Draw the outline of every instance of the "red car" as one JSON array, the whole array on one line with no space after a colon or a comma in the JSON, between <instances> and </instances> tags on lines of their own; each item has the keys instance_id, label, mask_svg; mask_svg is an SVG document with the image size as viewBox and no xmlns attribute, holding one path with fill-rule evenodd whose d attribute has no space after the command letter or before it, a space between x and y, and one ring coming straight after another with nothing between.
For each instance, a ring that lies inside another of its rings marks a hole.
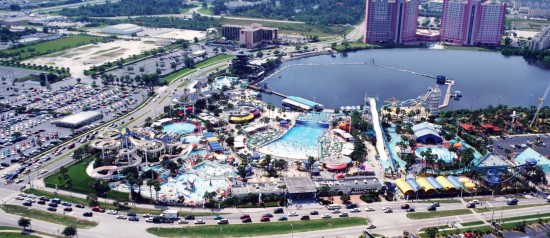
<instances>
[{"instance_id":1,"label":"red car","mask_svg":"<svg viewBox=\"0 0 550 238\"><path fill-rule=\"evenodd\" d=\"M105 209L98 206L96 206L92 208L92 211L101 212L105 212Z\"/></svg>"},{"instance_id":2,"label":"red car","mask_svg":"<svg viewBox=\"0 0 550 238\"><path fill-rule=\"evenodd\" d=\"M246 218L250 219L250 215L248 214L244 214L240 217L241 221L242 219L246 219Z\"/></svg>"},{"instance_id":3,"label":"red car","mask_svg":"<svg viewBox=\"0 0 550 238\"><path fill-rule=\"evenodd\" d=\"M244 223L248 223L252 222L251 218L247 217L249 218L246 218L242 219L243 224Z\"/></svg>"},{"instance_id":4,"label":"red car","mask_svg":"<svg viewBox=\"0 0 550 238\"><path fill-rule=\"evenodd\" d=\"M270 222L270 218L268 217L262 217L260 220L260 222Z\"/></svg>"}]
</instances>

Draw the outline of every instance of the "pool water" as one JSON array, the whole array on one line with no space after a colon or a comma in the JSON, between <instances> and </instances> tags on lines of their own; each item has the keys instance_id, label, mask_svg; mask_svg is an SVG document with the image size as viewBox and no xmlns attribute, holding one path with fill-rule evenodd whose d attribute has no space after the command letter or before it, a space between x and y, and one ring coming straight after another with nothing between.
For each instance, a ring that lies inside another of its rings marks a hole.
<instances>
[{"instance_id":1,"label":"pool water","mask_svg":"<svg viewBox=\"0 0 550 238\"><path fill-rule=\"evenodd\" d=\"M172 200L176 200L180 196L184 196L187 202L191 201L195 201L196 203L201 202L205 192L224 191L228 186L228 182L224 179L206 179L202 178L195 174L189 173L179 175L176 179L170 177L167 182L161 185L161 189L159 192L159 197L160 199L168 202ZM194 180L194 189L190 189L189 182L188 184L189 179Z\"/></svg>"},{"instance_id":2,"label":"pool water","mask_svg":"<svg viewBox=\"0 0 550 238\"><path fill-rule=\"evenodd\" d=\"M281 157L299 159L306 159L310 156L318 157L318 138L322 136L326 129L325 128L296 125L291 129L282 137L273 142L266 145L260 148L260 152L270 154L274 156Z\"/></svg>"},{"instance_id":3,"label":"pool water","mask_svg":"<svg viewBox=\"0 0 550 238\"><path fill-rule=\"evenodd\" d=\"M431 148L433 154L437 156L436 162L438 160L442 160L446 163L451 163L453 159L457 159L457 155L453 152L449 151L448 149L436 147L423 147L418 149L415 152L416 156L422 158L422 157L421 153L429 148Z\"/></svg>"},{"instance_id":4,"label":"pool water","mask_svg":"<svg viewBox=\"0 0 550 238\"><path fill-rule=\"evenodd\" d=\"M222 77L217 77L212 84L212 87L219 90L223 88L223 86L231 87L231 86L237 82L239 78L238 77L234 77L220 76Z\"/></svg>"},{"instance_id":5,"label":"pool water","mask_svg":"<svg viewBox=\"0 0 550 238\"><path fill-rule=\"evenodd\" d=\"M166 133L171 132L173 133L186 134L193 132L196 128L197 127L193 124L189 123L170 123L172 124L164 125L162 131Z\"/></svg>"},{"instance_id":6,"label":"pool water","mask_svg":"<svg viewBox=\"0 0 550 238\"><path fill-rule=\"evenodd\" d=\"M215 164L207 162L204 162L193 167L193 169L207 176L221 176L225 177L230 176L235 176L235 171L233 167L225 165Z\"/></svg>"},{"instance_id":7,"label":"pool water","mask_svg":"<svg viewBox=\"0 0 550 238\"><path fill-rule=\"evenodd\" d=\"M194 135L189 135L191 136L187 136L183 139L182 143L185 144L198 144L200 143L200 139L199 137Z\"/></svg>"}]
</instances>

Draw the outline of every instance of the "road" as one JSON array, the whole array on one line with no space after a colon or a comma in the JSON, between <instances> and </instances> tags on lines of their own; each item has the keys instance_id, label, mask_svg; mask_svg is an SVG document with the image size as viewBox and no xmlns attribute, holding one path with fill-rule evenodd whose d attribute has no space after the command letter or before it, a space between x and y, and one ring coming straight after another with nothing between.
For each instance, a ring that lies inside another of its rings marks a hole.
<instances>
[{"instance_id":1,"label":"road","mask_svg":"<svg viewBox=\"0 0 550 238\"><path fill-rule=\"evenodd\" d=\"M498 197L493 202L481 202L487 207L487 212L466 215L416 220L411 220L406 217L406 212L398 208L406 202L385 202L368 204L377 210L365 213L364 209L367 205L361 204L362 211L358 213L348 213L353 217L366 217L370 219L372 224L378 226L371 232L388 236L399 236L405 230L416 233L421 227L444 225L454 222L467 222L482 219L489 220L493 215L491 207L506 206L504 198ZM189 225L171 224L158 224L146 223L141 216L138 222L117 219L115 215L94 212L94 216L89 219L99 222L99 226L89 229L79 229L79 237L111 237L115 230L118 237L155 237L144 231L151 227L172 227L195 226L191 220ZM298 233L294 234L298 237L355 237L362 232L364 226ZM254 222L259 222L260 217L265 213L271 213L273 208L258 208L242 210L230 208L221 212L231 214L223 215L232 224L241 224L239 217L243 214L249 214ZM296 212L301 215L307 214L311 211L318 210L320 215L311 215L311 219L320 219L323 214L328 213L335 217L339 214L333 214L325 208L316 204L305 204L299 210L292 206L283 210L290 221L299 222L300 216L288 217L288 212ZM494 218L511 217L534 214L548 208L549 204L532 207L500 211L495 212ZM53 233L65 227L36 220L32 220L32 229ZM0 189L0 194L3 198L4 203L19 205L23 202L13 199L16 195L12 190ZM0 225L15 226L20 216L9 215L0 210ZM441 203L440 211L446 210L464 209L465 201L458 203ZM520 199L520 204L542 204L545 200L538 198ZM89 211L89 208L74 208L73 212L68 212L67 215L82 218L82 212ZM408 203L420 213L430 203ZM195 218L205 220L207 225L214 225L217 221L213 220L213 216L197 217ZM381 207L390 206L394 209L394 213L383 213ZM45 211L47 207L44 205L34 204L33 208ZM289 233L283 235L265 236L270 238L289 237ZM284 214L275 214L271 222L276 222L277 218ZM398 230L395 225L399 224ZM346 208L341 211L348 211Z\"/></svg>"},{"instance_id":2,"label":"road","mask_svg":"<svg viewBox=\"0 0 550 238\"><path fill-rule=\"evenodd\" d=\"M349 41L353 42L363 38L364 37L365 27L366 22L364 20L358 25L354 26L354 28L351 32L346 35L346 39Z\"/></svg>"}]
</instances>

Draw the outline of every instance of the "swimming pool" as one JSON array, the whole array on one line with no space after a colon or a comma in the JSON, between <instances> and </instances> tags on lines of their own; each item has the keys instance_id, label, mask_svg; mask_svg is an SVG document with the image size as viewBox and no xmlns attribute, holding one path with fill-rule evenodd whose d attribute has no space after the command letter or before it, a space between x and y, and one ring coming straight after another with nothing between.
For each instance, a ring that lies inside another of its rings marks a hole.
<instances>
[{"instance_id":1,"label":"swimming pool","mask_svg":"<svg viewBox=\"0 0 550 238\"><path fill-rule=\"evenodd\" d=\"M187 134L195 131L196 127L194 124L188 123L180 122L178 123L173 123L166 125L163 126L163 130L162 131L166 133L170 132L175 133L183 134Z\"/></svg>"},{"instance_id":2,"label":"swimming pool","mask_svg":"<svg viewBox=\"0 0 550 238\"><path fill-rule=\"evenodd\" d=\"M235 170L232 166L217 164L212 163L208 161L201 163L192 168L205 176L216 176L220 177L235 176Z\"/></svg>"},{"instance_id":3,"label":"swimming pool","mask_svg":"<svg viewBox=\"0 0 550 238\"><path fill-rule=\"evenodd\" d=\"M310 156L318 157L318 138L322 136L326 129L318 127L312 127L300 125L296 125L283 136L275 141L260 148L260 152L273 155L273 156L298 159L306 159Z\"/></svg>"},{"instance_id":4,"label":"swimming pool","mask_svg":"<svg viewBox=\"0 0 550 238\"><path fill-rule=\"evenodd\" d=\"M221 77L217 77L212 84L212 87L219 90L223 88L223 86L231 87L233 84L237 83L237 82L239 78L238 77L234 77L222 76Z\"/></svg>"},{"instance_id":5,"label":"swimming pool","mask_svg":"<svg viewBox=\"0 0 550 238\"><path fill-rule=\"evenodd\" d=\"M176 179L170 177L165 183L161 185L161 189L159 192L159 199L169 202L177 201L179 196L184 196L186 202L194 201L194 203L201 203L205 192L217 192L221 193L228 188L228 182L224 179L206 179L202 178L195 174L191 173L180 174ZM192 187L189 181L194 181Z\"/></svg>"},{"instance_id":6,"label":"swimming pool","mask_svg":"<svg viewBox=\"0 0 550 238\"><path fill-rule=\"evenodd\" d=\"M416 156L422 158L422 157L421 153L429 148L431 148L433 154L437 156L436 162L438 160L442 160L446 163L451 163L452 160L457 158L457 155L453 152L449 151L448 149L436 147L423 147L418 149L415 152Z\"/></svg>"},{"instance_id":7,"label":"swimming pool","mask_svg":"<svg viewBox=\"0 0 550 238\"><path fill-rule=\"evenodd\" d=\"M194 135L189 135L191 136L187 136L183 139L182 143L185 144L198 144L200 143L200 139L199 137Z\"/></svg>"}]
</instances>

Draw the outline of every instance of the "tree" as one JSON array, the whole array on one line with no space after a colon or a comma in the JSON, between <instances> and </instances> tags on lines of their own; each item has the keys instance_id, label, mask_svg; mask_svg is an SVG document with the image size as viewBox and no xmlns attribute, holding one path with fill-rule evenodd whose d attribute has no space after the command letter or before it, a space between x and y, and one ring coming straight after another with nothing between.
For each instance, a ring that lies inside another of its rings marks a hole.
<instances>
[{"instance_id":1,"label":"tree","mask_svg":"<svg viewBox=\"0 0 550 238\"><path fill-rule=\"evenodd\" d=\"M26 217L21 217L18 221L18 226L19 226L23 227L24 230L26 230L26 228L31 226L31 219L25 218Z\"/></svg>"},{"instance_id":2,"label":"tree","mask_svg":"<svg viewBox=\"0 0 550 238\"><path fill-rule=\"evenodd\" d=\"M234 141L234 137L230 136L231 137L227 137L225 141L228 146L233 147Z\"/></svg>"},{"instance_id":3,"label":"tree","mask_svg":"<svg viewBox=\"0 0 550 238\"><path fill-rule=\"evenodd\" d=\"M196 37L194 37L193 40L195 44L199 42L199 39Z\"/></svg>"},{"instance_id":4,"label":"tree","mask_svg":"<svg viewBox=\"0 0 550 238\"><path fill-rule=\"evenodd\" d=\"M425 233L429 236L427 237L434 238L435 238L438 232L439 231L437 227L430 227L425 230Z\"/></svg>"},{"instance_id":5,"label":"tree","mask_svg":"<svg viewBox=\"0 0 550 238\"><path fill-rule=\"evenodd\" d=\"M262 51L258 51L256 54L257 59L258 58L262 58L263 56L264 55Z\"/></svg>"},{"instance_id":6,"label":"tree","mask_svg":"<svg viewBox=\"0 0 550 238\"><path fill-rule=\"evenodd\" d=\"M151 199L153 199L152 194L153 196L152 191L152 187L153 187L155 183L153 182L156 180L148 179L147 180L147 186L149 186Z\"/></svg>"},{"instance_id":7,"label":"tree","mask_svg":"<svg viewBox=\"0 0 550 238\"><path fill-rule=\"evenodd\" d=\"M77 235L77 229L76 227L71 225L72 226L65 227L61 234L62 234L67 237L72 237L76 235Z\"/></svg>"},{"instance_id":8,"label":"tree","mask_svg":"<svg viewBox=\"0 0 550 238\"><path fill-rule=\"evenodd\" d=\"M341 201L345 204L349 203L351 199L349 195L347 194L342 194L340 197Z\"/></svg>"},{"instance_id":9,"label":"tree","mask_svg":"<svg viewBox=\"0 0 550 238\"><path fill-rule=\"evenodd\" d=\"M77 78L76 80L78 85L79 84L80 84L82 79L81 78Z\"/></svg>"},{"instance_id":10,"label":"tree","mask_svg":"<svg viewBox=\"0 0 550 238\"><path fill-rule=\"evenodd\" d=\"M154 189L156 192L156 200L158 200L158 193L161 189L160 182L156 180L154 182Z\"/></svg>"},{"instance_id":11,"label":"tree","mask_svg":"<svg viewBox=\"0 0 550 238\"><path fill-rule=\"evenodd\" d=\"M192 58L186 56L185 58L184 56L184 63L187 68L191 68L193 67L195 62L194 61Z\"/></svg>"}]
</instances>

